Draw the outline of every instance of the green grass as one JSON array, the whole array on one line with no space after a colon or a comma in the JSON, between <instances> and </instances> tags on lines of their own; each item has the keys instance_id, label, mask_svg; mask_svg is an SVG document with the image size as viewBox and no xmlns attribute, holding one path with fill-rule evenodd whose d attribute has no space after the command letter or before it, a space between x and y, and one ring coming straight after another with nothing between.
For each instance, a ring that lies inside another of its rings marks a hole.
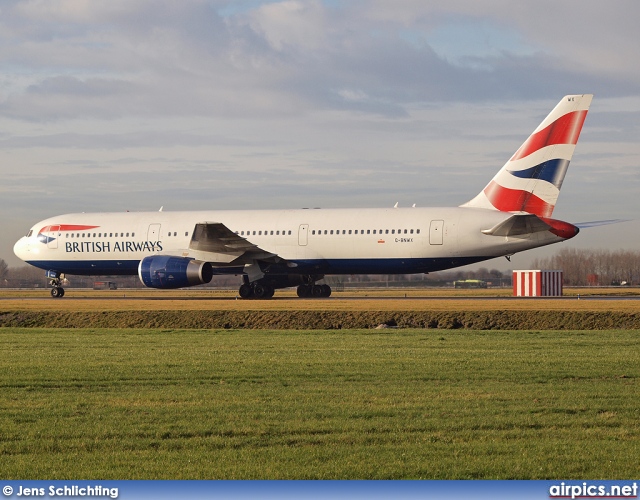
<instances>
[{"instance_id":1,"label":"green grass","mask_svg":"<svg viewBox=\"0 0 640 500\"><path fill-rule=\"evenodd\" d=\"M0 475L3 479L292 478L530 478L629 479L640 475L640 412L639 408L640 336L638 331L558 332L498 332L411 330L357 331L243 331L15 329L0 329Z\"/></svg>"}]
</instances>

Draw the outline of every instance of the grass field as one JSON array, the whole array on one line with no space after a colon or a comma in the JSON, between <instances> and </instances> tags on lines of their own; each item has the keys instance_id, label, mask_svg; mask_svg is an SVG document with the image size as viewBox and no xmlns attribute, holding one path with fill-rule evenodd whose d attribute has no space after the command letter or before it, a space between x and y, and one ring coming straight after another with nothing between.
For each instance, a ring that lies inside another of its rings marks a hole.
<instances>
[{"instance_id":1,"label":"grass field","mask_svg":"<svg viewBox=\"0 0 640 500\"><path fill-rule=\"evenodd\" d=\"M4 479L293 478L559 478L565 479L634 478L640 474L640 418L638 380L640 372L640 339L638 331L558 332L507 331L359 330L336 331L196 330L22 329L2 328L0 334L0 474Z\"/></svg>"}]
</instances>

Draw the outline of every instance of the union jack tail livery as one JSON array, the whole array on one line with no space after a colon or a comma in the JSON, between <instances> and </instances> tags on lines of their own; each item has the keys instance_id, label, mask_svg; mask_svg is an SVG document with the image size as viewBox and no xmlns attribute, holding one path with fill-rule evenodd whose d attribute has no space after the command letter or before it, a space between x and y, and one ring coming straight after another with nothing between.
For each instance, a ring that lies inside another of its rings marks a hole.
<instances>
[{"instance_id":1,"label":"union jack tail livery","mask_svg":"<svg viewBox=\"0 0 640 500\"><path fill-rule=\"evenodd\" d=\"M591 102L593 94L565 96L481 192L461 207L484 208L507 212L519 213L523 212L546 218L550 217L555 207L560 190Z\"/></svg>"}]
</instances>

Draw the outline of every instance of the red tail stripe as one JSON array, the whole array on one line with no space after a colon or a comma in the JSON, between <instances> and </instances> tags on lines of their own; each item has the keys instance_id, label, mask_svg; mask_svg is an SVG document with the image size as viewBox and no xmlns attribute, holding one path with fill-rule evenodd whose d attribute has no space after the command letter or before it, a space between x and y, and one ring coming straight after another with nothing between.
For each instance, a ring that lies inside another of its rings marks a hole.
<instances>
[{"instance_id":1,"label":"red tail stripe","mask_svg":"<svg viewBox=\"0 0 640 500\"><path fill-rule=\"evenodd\" d=\"M506 188L499 185L494 181L490 181L492 182L485 188L484 192L488 199L495 208L501 211L509 212L516 211L522 211L544 217L550 217L555 206L546 202L540 198L526 191Z\"/></svg>"},{"instance_id":2,"label":"red tail stripe","mask_svg":"<svg viewBox=\"0 0 640 500\"><path fill-rule=\"evenodd\" d=\"M531 135L514 155L510 160L513 161L523 158L537 151L546 146L558 144L576 144L587 114L587 110L582 110L569 113L559 118L548 126L536 133Z\"/></svg>"}]
</instances>

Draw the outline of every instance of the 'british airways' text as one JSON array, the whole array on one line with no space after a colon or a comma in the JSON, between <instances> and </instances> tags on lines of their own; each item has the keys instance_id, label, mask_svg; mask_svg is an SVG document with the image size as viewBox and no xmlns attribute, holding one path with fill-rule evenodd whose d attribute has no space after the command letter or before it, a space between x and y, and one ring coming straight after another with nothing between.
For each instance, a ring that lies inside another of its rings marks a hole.
<instances>
[{"instance_id":1,"label":"'british airways' text","mask_svg":"<svg viewBox=\"0 0 640 500\"><path fill-rule=\"evenodd\" d=\"M65 249L67 253L106 253L125 252L129 253L138 252L148 252L163 251L162 241L153 242L147 241L142 242L128 241L123 242L66 242Z\"/></svg>"}]
</instances>

